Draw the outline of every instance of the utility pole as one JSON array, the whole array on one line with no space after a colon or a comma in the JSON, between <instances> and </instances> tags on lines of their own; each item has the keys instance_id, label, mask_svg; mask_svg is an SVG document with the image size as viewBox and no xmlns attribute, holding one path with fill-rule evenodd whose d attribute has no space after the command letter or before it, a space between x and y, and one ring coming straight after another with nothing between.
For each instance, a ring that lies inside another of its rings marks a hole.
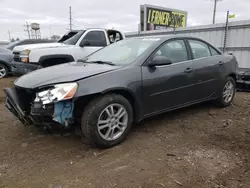
<instances>
[{"instance_id":1,"label":"utility pole","mask_svg":"<svg viewBox=\"0 0 250 188\"><path fill-rule=\"evenodd\" d=\"M214 5L213 18L213 24L215 24L216 11L217 5L217 0L214 0Z\"/></svg>"},{"instance_id":2,"label":"utility pole","mask_svg":"<svg viewBox=\"0 0 250 188\"><path fill-rule=\"evenodd\" d=\"M30 26L26 20L26 25L23 26L27 28L23 31L27 31L29 39L30 39Z\"/></svg>"},{"instance_id":3,"label":"utility pole","mask_svg":"<svg viewBox=\"0 0 250 188\"><path fill-rule=\"evenodd\" d=\"M70 13L70 18L69 16L70 24L69 22L70 27L70 31L72 31L72 16L71 5L69 8L70 10L69 15Z\"/></svg>"},{"instance_id":4,"label":"utility pole","mask_svg":"<svg viewBox=\"0 0 250 188\"><path fill-rule=\"evenodd\" d=\"M10 42L11 40L11 35L10 30L8 30L9 40Z\"/></svg>"},{"instance_id":5,"label":"utility pole","mask_svg":"<svg viewBox=\"0 0 250 188\"><path fill-rule=\"evenodd\" d=\"M214 1L214 5L213 16L213 24L215 24L216 12L217 7L217 3L218 1L222 1L223 0L212 0Z\"/></svg>"}]
</instances>

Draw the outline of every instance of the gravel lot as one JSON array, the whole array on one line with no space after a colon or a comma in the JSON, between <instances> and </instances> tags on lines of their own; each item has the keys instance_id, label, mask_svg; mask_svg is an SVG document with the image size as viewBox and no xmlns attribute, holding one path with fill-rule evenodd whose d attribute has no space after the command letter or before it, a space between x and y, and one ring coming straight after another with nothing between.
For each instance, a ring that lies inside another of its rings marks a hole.
<instances>
[{"instance_id":1,"label":"gravel lot","mask_svg":"<svg viewBox=\"0 0 250 188\"><path fill-rule=\"evenodd\" d=\"M131 133L125 142L118 146L107 150L101 150L90 148L82 143L80 137L73 134L64 136L59 134L47 135L33 127L23 127L16 118L5 109L3 102L3 95L2 88L12 85L14 78L0 79L0 128L0 188L14 187L33 188L62 188L81 187L100 188L105 187L110 188L114 187L123 188L160 188L164 187L171 188L185 187L196 188L226 188L250 187L250 94L244 93L237 93L233 105L225 109L220 109L208 103L194 106L148 119L135 126Z\"/></svg>"}]
</instances>

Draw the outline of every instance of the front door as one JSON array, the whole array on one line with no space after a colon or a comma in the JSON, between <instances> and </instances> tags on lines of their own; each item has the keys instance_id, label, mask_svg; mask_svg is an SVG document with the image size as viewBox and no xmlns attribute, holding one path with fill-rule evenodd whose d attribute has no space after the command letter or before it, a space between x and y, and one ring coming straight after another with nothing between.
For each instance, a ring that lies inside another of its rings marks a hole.
<instances>
[{"instance_id":1,"label":"front door","mask_svg":"<svg viewBox=\"0 0 250 188\"><path fill-rule=\"evenodd\" d=\"M85 57L102 48L106 46L107 46L107 42L106 37L104 31L100 31L102 30L98 31L90 31L87 33L86 34L82 40L81 43L87 42L88 44L82 47L81 48L81 53L79 55L78 59L84 58Z\"/></svg>"},{"instance_id":2,"label":"front door","mask_svg":"<svg viewBox=\"0 0 250 188\"><path fill-rule=\"evenodd\" d=\"M172 61L172 65L159 66L151 68L146 65L142 67L143 87L144 113L145 116L160 112L186 104L191 101L190 90L192 86L193 82L193 74L190 68L192 65L193 61L191 60L187 51L187 46L183 40L178 39L169 41L162 45L156 53L154 53L150 59L158 55L165 56Z\"/></svg>"}]
</instances>

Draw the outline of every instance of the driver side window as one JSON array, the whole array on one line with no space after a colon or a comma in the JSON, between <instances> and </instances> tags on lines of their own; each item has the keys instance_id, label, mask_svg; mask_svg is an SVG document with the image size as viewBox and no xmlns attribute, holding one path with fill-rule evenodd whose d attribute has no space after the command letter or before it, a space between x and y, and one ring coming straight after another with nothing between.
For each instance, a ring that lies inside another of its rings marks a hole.
<instances>
[{"instance_id":1,"label":"driver side window","mask_svg":"<svg viewBox=\"0 0 250 188\"><path fill-rule=\"evenodd\" d=\"M172 40L174 41L167 42L161 46L159 50L156 52L154 56L164 56L171 60L173 62L171 63L176 63L186 61L188 60L188 56L186 46L183 40Z\"/></svg>"},{"instance_id":2,"label":"driver side window","mask_svg":"<svg viewBox=\"0 0 250 188\"><path fill-rule=\"evenodd\" d=\"M103 47L107 45L106 39L105 35L103 31L91 31L89 32L88 32L82 41L82 42L84 41L88 41L89 43L88 47L89 46L98 47Z\"/></svg>"}]
</instances>

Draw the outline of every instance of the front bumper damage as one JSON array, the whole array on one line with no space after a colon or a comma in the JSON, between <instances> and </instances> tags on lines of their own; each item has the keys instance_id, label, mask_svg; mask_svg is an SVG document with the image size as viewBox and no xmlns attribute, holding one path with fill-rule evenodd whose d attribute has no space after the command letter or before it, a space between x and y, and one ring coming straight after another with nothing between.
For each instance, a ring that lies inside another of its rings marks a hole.
<instances>
[{"instance_id":1,"label":"front bumper damage","mask_svg":"<svg viewBox=\"0 0 250 188\"><path fill-rule=\"evenodd\" d=\"M23 75L35 70L39 69L41 66L39 64L31 63L26 63L13 61L11 64L11 71L14 75L19 76Z\"/></svg>"},{"instance_id":2,"label":"front bumper damage","mask_svg":"<svg viewBox=\"0 0 250 188\"><path fill-rule=\"evenodd\" d=\"M8 88L4 90L6 96L5 105L9 110L11 112L25 125L46 126L53 127L55 126L63 128L69 128L73 125L74 121L73 117L74 107L74 102L71 100L62 101L49 104L45 105L39 102L34 102L35 92L33 91L17 88Z\"/></svg>"}]
</instances>

